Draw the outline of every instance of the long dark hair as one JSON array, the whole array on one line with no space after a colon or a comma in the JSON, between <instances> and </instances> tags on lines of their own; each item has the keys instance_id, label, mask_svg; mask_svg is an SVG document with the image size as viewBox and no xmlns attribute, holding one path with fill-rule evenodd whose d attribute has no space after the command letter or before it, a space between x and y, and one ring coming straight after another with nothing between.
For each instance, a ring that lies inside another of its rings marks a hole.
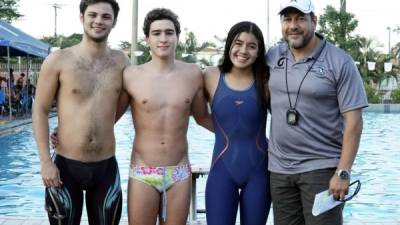
<instances>
[{"instance_id":1,"label":"long dark hair","mask_svg":"<svg viewBox=\"0 0 400 225\"><path fill-rule=\"evenodd\" d=\"M226 73L231 71L233 64L230 58L230 54L229 54L233 44L239 35L239 34L244 32L251 33L255 36L258 41L258 48L259 46L257 57L254 63L252 64L253 74L255 80L256 88L258 99L260 103L264 109L268 109L269 105L269 94L268 87L267 83L269 79L269 70L266 64L265 59L265 55L266 51L262 32L259 27L255 24L251 22L247 21L243 21L236 24L231 28L228 34L225 45L224 53L223 57L222 62L218 67L222 73Z\"/></svg>"}]
</instances>

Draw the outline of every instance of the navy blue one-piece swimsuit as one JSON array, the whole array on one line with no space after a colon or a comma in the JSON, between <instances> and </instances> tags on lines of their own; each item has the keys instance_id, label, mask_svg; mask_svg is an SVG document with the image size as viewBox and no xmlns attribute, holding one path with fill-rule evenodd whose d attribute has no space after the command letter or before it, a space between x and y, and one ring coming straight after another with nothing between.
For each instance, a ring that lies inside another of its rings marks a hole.
<instances>
[{"instance_id":1,"label":"navy blue one-piece swimsuit","mask_svg":"<svg viewBox=\"0 0 400 225\"><path fill-rule=\"evenodd\" d=\"M267 153L268 143L265 132L266 128L266 121L267 113L258 102L256 90L254 82L247 90L234 90L228 87L222 73L220 76L218 84L211 107L213 123L215 134L215 142L211 167L206 186L206 216L208 225L234 225L236 220L238 205L240 205L240 220L242 225L265 225L268 215L271 203L269 185L269 176L267 166Z\"/></svg>"}]
</instances>

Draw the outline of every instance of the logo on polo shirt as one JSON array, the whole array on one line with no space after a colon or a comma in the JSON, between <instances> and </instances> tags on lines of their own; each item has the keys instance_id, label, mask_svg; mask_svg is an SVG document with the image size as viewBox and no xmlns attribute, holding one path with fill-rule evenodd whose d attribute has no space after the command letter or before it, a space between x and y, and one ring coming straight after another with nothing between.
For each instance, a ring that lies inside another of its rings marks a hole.
<instances>
[{"instance_id":1,"label":"logo on polo shirt","mask_svg":"<svg viewBox=\"0 0 400 225\"><path fill-rule=\"evenodd\" d=\"M324 68L320 66L313 66L313 69L312 67L311 72L316 74L320 76L324 76L325 74L325 68Z\"/></svg>"},{"instance_id":2,"label":"logo on polo shirt","mask_svg":"<svg viewBox=\"0 0 400 225\"><path fill-rule=\"evenodd\" d=\"M283 67L285 61L285 57L282 57L278 59L277 64L278 65L274 66L274 69L284 69L284 65Z\"/></svg>"}]
</instances>

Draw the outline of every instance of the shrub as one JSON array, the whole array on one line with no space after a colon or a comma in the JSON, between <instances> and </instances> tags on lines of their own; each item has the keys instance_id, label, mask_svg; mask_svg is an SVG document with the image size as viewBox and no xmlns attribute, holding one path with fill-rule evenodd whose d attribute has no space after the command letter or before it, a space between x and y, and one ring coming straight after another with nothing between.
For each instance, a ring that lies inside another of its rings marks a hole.
<instances>
[{"instance_id":1,"label":"shrub","mask_svg":"<svg viewBox=\"0 0 400 225\"><path fill-rule=\"evenodd\" d=\"M377 93L376 89L372 87L372 86L368 84L364 84L364 85L368 100L369 103L380 103L381 99L381 96Z\"/></svg>"},{"instance_id":2,"label":"shrub","mask_svg":"<svg viewBox=\"0 0 400 225\"><path fill-rule=\"evenodd\" d=\"M391 97L392 103L400 103L400 88L398 88L394 90L391 92Z\"/></svg>"}]
</instances>

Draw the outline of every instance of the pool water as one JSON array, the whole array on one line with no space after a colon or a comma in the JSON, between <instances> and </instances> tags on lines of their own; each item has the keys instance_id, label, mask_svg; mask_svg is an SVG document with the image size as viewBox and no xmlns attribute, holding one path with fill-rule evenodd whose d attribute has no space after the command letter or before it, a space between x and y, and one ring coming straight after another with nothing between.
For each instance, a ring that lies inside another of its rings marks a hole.
<instances>
[{"instance_id":1,"label":"pool water","mask_svg":"<svg viewBox=\"0 0 400 225\"><path fill-rule=\"evenodd\" d=\"M380 219L397 218L400 213L400 180L398 176L400 169L400 114L390 114L364 113L364 129L358 155L352 173L353 179L361 179L362 185L360 193L352 200L346 204L344 214L345 220L351 218L363 218ZM44 209L44 192L41 180L38 156L31 125L27 125L22 131L12 135L0 137L0 215L17 216L46 216ZM117 145L117 158L120 169L122 186L124 193L124 201L126 201L126 196L131 148L134 136L131 115L126 113L117 124L115 130ZM209 165L213 146L214 136L206 130L197 126L192 119L189 126L188 138L190 149L190 159L192 164L201 165ZM198 208L204 208L204 190L206 177L198 179ZM55 127L57 122L56 118L51 118L50 127ZM123 217L126 217L126 202L124 202L123 211Z\"/></svg>"}]
</instances>

